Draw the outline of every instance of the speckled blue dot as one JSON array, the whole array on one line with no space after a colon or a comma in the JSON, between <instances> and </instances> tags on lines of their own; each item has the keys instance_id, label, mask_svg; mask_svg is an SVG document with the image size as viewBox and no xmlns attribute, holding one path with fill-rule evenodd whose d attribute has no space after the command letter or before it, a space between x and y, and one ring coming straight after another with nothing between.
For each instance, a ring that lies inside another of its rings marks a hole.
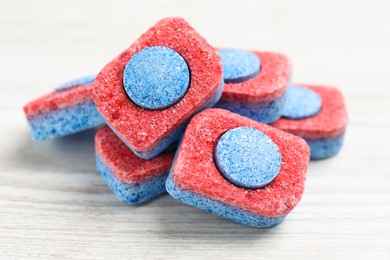
<instances>
[{"instance_id":1,"label":"speckled blue dot","mask_svg":"<svg viewBox=\"0 0 390 260\"><path fill-rule=\"evenodd\" d=\"M225 83L237 83L245 81L255 77L260 71L261 66L261 62L257 56L254 53L246 51L235 49L224 49L218 51L222 61L224 79Z\"/></svg>"},{"instance_id":2,"label":"speckled blue dot","mask_svg":"<svg viewBox=\"0 0 390 260\"><path fill-rule=\"evenodd\" d=\"M307 88L303 87L290 85L287 89L286 94L286 100L283 112L283 116L287 118L296 119L302 119L312 117L319 113L321 109L322 105L322 101L320 96L311 90Z\"/></svg>"},{"instance_id":3,"label":"speckled blue dot","mask_svg":"<svg viewBox=\"0 0 390 260\"><path fill-rule=\"evenodd\" d=\"M124 88L129 98L137 105L143 108L151 110L165 109L177 103L187 92L190 82L190 71L184 59L175 51L169 48L160 46L155 46L143 49L134 55L127 64L124 71L123 80Z\"/></svg>"},{"instance_id":4,"label":"speckled blue dot","mask_svg":"<svg viewBox=\"0 0 390 260\"><path fill-rule=\"evenodd\" d=\"M221 174L230 182L235 185L242 188L255 189L261 188L269 184L278 175L281 164L281 156L277 147L271 139L259 130L249 127L239 127L229 130L223 134L216 145L214 157L216 165Z\"/></svg>"},{"instance_id":5,"label":"speckled blue dot","mask_svg":"<svg viewBox=\"0 0 390 260\"><path fill-rule=\"evenodd\" d=\"M89 76L85 76L78 78L74 79L63 84L54 90L56 92L61 92L68 91L72 89L84 86L91 84L95 81L96 75L87 75Z\"/></svg>"}]
</instances>

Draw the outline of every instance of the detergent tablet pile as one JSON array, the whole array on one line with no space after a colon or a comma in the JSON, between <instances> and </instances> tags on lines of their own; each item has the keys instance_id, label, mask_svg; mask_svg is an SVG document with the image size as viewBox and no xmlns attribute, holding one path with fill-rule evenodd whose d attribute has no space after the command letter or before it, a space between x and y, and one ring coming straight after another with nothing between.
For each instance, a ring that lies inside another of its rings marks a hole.
<instances>
[{"instance_id":1,"label":"detergent tablet pile","mask_svg":"<svg viewBox=\"0 0 390 260\"><path fill-rule=\"evenodd\" d=\"M178 201L245 225L256 227L272 227L283 221L299 202L304 190L307 169L310 160L329 158L337 154L342 146L348 122L348 115L342 93L334 87L292 83L292 63L288 56L278 53L236 49L219 49L214 47L183 19L177 16L160 20L108 63L97 75L86 76L72 80L55 88L53 92L28 103L23 107L33 140L43 140L62 137L92 128L99 128L95 136L96 168L102 178L120 201L130 205L140 204L167 192Z\"/></svg>"}]
</instances>

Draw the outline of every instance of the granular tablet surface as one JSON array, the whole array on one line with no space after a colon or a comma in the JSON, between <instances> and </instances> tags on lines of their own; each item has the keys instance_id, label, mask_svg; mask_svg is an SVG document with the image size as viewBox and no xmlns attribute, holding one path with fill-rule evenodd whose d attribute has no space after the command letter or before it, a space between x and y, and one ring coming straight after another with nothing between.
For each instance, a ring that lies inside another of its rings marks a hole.
<instances>
[{"instance_id":1,"label":"granular tablet surface","mask_svg":"<svg viewBox=\"0 0 390 260\"><path fill-rule=\"evenodd\" d=\"M297 86L290 85L287 89L286 94L286 100L283 112L283 116L287 118L296 119L302 119L312 117L319 113L321 109L322 105L322 101L320 96L316 93L308 88Z\"/></svg>"},{"instance_id":2,"label":"granular tablet surface","mask_svg":"<svg viewBox=\"0 0 390 260\"><path fill-rule=\"evenodd\" d=\"M175 50L165 47L159 46L156 46L143 49L134 55L127 64L124 71L123 82L125 91L130 99L137 105L143 108L151 110L164 109L176 104L186 93L188 89L190 81L190 72L184 59Z\"/></svg>"},{"instance_id":3,"label":"granular tablet surface","mask_svg":"<svg viewBox=\"0 0 390 260\"><path fill-rule=\"evenodd\" d=\"M241 188L256 189L262 188L268 184L278 175L281 164L281 156L277 147L273 141L266 135L257 129L249 127L239 127L229 130L222 135L216 146L214 153L214 157L216 165L220 173L231 183Z\"/></svg>"},{"instance_id":4,"label":"granular tablet surface","mask_svg":"<svg viewBox=\"0 0 390 260\"><path fill-rule=\"evenodd\" d=\"M96 75L87 75L89 76L84 76L67 82L58 87L53 91L57 92L61 92L68 91L75 88L80 87L91 84L95 81Z\"/></svg>"},{"instance_id":5,"label":"granular tablet surface","mask_svg":"<svg viewBox=\"0 0 390 260\"><path fill-rule=\"evenodd\" d=\"M225 83L237 83L245 81L255 77L260 71L261 63L258 57L254 53L246 51L235 49L222 49L218 51L221 57L223 68L224 79Z\"/></svg>"}]
</instances>

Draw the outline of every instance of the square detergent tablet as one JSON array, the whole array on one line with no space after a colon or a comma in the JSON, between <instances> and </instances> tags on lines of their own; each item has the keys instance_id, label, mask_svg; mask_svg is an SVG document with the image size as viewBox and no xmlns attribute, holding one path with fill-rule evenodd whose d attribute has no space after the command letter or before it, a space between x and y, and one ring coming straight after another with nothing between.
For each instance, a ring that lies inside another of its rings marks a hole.
<instances>
[{"instance_id":1,"label":"square detergent tablet","mask_svg":"<svg viewBox=\"0 0 390 260\"><path fill-rule=\"evenodd\" d=\"M142 159L136 156L120 139L109 127L106 126L98 130L95 137L96 161L98 170L104 180L120 201L130 204L138 204L156 197L165 191L165 182L172 164L174 152L167 152L162 154L151 160Z\"/></svg>"},{"instance_id":2,"label":"square detergent tablet","mask_svg":"<svg viewBox=\"0 0 390 260\"><path fill-rule=\"evenodd\" d=\"M29 126L31 134L34 140L45 140L49 138L57 138L72 134L104 124L104 119L97 110L93 101L92 90L95 76L85 76L68 82L56 88L53 93L49 94L30 102L24 106L24 110Z\"/></svg>"},{"instance_id":3,"label":"square detergent tablet","mask_svg":"<svg viewBox=\"0 0 390 260\"><path fill-rule=\"evenodd\" d=\"M336 155L340 150L342 146L348 122L348 114L342 93L337 89L332 87L313 85L291 85L287 91L286 100L286 104L284 110L283 117L271 125L272 126L301 137L307 142L310 148L311 159L324 159Z\"/></svg>"},{"instance_id":4,"label":"square detergent tablet","mask_svg":"<svg viewBox=\"0 0 390 260\"><path fill-rule=\"evenodd\" d=\"M220 109L208 109L195 116L188 125L178 151L166 184L167 192L178 200L190 205L246 225L257 227L271 227L279 224L300 201L303 192L309 158L309 149L305 141L299 137L228 111Z\"/></svg>"},{"instance_id":5,"label":"square detergent tablet","mask_svg":"<svg viewBox=\"0 0 390 260\"><path fill-rule=\"evenodd\" d=\"M222 93L223 84L221 59L216 50L205 41L186 21L181 18L174 17L161 20L146 32L127 49L104 67L97 77L93 94L97 108L113 130L137 156L146 159L151 159L158 155L181 136L190 118L196 113L215 104L219 99Z\"/></svg>"},{"instance_id":6,"label":"square detergent tablet","mask_svg":"<svg viewBox=\"0 0 390 260\"><path fill-rule=\"evenodd\" d=\"M225 85L222 96L216 107L226 109L260 122L269 123L276 121L282 115L285 98L284 95L290 80L292 67L290 59L285 55L277 53L269 52L250 51L235 49L220 49L219 52L222 60Z\"/></svg>"}]
</instances>

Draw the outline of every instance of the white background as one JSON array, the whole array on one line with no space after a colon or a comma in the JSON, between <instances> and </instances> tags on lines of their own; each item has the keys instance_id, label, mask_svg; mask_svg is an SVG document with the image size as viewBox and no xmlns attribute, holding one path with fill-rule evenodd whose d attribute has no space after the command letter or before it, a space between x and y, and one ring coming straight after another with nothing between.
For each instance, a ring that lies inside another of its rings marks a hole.
<instances>
[{"instance_id":1,"label":"white background","mask_svg":"<svg viewBox=\"0 0 390 260\"><path fill-rule=\"evenodd\" d=\"M0 0L0 195L0 256L29 257L127 257L131 258L187 256L221 257L225 256L252 257L273 256L290 257L390 258L390 185L389 91L390 59L390 1L356 0L290 1L286 0L252 1L78 1L8 1ZM350 115L350 122L344 148L336 158L310 163L305 194L297 208L276 228L263 230L246 227L182 204L165 195L143 206L133 207L120 204L95 171L93 133L89 132L59 140L36 143L31 141L21 107L29 101L51 91L58 84L81 75L95 73L159 19L170 15L180 15L189 21L211 44L218 46L280 51L288 54L294 60L294 82L323 84L339 87L345 95Z\"/></svg>"}]
</instances>

